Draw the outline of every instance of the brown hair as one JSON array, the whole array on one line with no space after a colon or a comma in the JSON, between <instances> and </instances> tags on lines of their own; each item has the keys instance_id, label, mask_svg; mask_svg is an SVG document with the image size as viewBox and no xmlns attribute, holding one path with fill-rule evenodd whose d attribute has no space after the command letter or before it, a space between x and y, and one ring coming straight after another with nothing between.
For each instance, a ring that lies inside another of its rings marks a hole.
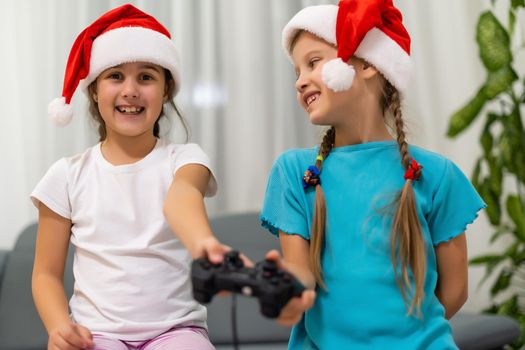
<instances>
[{"instance_id":1,"label":"brown hair","mask_svg":"<svg viewBox=\"0 0 525 350\"><path fill-rule=\"evenodd\" d=\"M106 139L107 135L105 123L102 117L101 117L97 102L95 101L94 96L96 92L96 79L88 87L89 111L92 118L98 126L99 141L102 141ZM186 137L186 141L187 143L189 130L186 122L173 101L175 93L175 82L170 71L164 68L165 81L166 83L166 92L168 104L172 107L179 119L184 129ZM164 105L154 125L153 133L156 138L159 138L160 134L159 120L165 115Z\"/></svg>"},{"instance_id":2,"label":"brown hair","mask_svg":"<svg viewBox=\"0 0 525 350\"><path fill-rule=\"evenodd\" d=\"M406 180L403 187L396 197L392 205L396 208L393 217L390 240L392 265L394 269L395 278L410 315L415 311L418 317L421 313L421 304L424 297L423 287L426 271L426 251L419 219L417 213L412 180ZM324 193L320 184L315 187L316 192L314 210L314 215L310 245L310 261L311 269L319 285L325 287L322 275L321 254L325 232L326 210ZM380 98L380 104L383 110L383 114L390 112L394 120L397 141L403 168L407 171L410 161L410 157L406 140L402 115L400 96L396 88L384 78L382 94ZM332 126L324 136L319 151L319 155L326 159L334 145L335 139L335 131ZM408 270L410 268L415 286L414 292ZM316 166L321 170L322 160L316 160ZM412 296L412 301L408 303L407 290ZM398 274L399 264L402 269Z\"/></svg>"}]
</instances>

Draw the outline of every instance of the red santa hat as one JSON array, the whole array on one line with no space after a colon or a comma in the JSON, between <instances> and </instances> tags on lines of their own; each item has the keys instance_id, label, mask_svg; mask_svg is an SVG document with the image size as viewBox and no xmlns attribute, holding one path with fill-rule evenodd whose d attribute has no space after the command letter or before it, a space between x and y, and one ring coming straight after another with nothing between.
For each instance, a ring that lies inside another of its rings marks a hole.
<instances>
[{"instance_id":1,"label":"red santa hat","mask_svg":"<svg viewBox=\"0 0 525 350\"><path fill-rule=\"evenodd\" d=\"M412 67L410 56L410 37L402 22L402 16L391 0L340 0L339 6L331 5L321 5L304 8L293 17L284 28L282 34L282 44L287 53L291 58L291 44L298 31L303 30L311 33L331 44L335 45L338 50L336 59L326 62L322 69L322 77L325 84L332 90L337 92L346 90L351 87L355 73L353 67L346 62L354 55L363 59L378 69L389 82L395 86L403 96L406 92L410 78Z\"/></svg>"},{"instance_id":2,"label":"red santa hat","mask_svg":"<svg viewBox=\"0 0 525 350\"><path fill-rule=\"evenodd\" d=\"M62 96L53 100L48 107L48 113L52 121L59 126L63 126L69 123L73 114L73 109L70 102L79 84L84 92L100 73L109 68L123 63L144 61L162 66L170 71L175 81L175 94L180 90L180 66L178 53L168 30L154 18L131 5L127 4L107 12L80 33L72 46L66 67L63 87Z\"/></svg>"}]
</instances>

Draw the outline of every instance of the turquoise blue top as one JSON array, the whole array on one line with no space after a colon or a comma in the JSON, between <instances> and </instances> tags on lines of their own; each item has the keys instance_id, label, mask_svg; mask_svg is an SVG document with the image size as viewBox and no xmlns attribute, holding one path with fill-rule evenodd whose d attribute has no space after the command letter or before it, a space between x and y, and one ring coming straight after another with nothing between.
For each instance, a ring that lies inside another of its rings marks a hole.
<instances>
[{"instance_id":1,"label":"turquoise blue top","mask_svg":"<svg viewBox=\"0 0 525 350\"><path fill-rule=\"evenodd\" d=\"M418 212L427 249L427 273L424 286L425 298L422 305L422 318L407 315L407 310L395 280L390 255L389 241L391 222L388 205L404 184L404 171L400 162L400 155L395 141L383 141L339 147L332 150L322 166L321 181L326 200L327 214L325 241L321 259L327 290L318 288L316 303L292 330L289 349L326 349L416 349L435 350L456 349L448 322L444 317L444 309L434 294L438 276L434 246L449 240L465 231L467 224L471 223L485 204L462 172L449 160L435 153L413 146L409 148L411 154L423 167L421 179L414 184ZM277 159L270 173L261 219L263 225L277 236L279 230L289 234L297 234L309 241L313 216L315 189L304 190L302 186L303 173L315 160L319 148L288 150Z\"/></svg>"}]
</instances>

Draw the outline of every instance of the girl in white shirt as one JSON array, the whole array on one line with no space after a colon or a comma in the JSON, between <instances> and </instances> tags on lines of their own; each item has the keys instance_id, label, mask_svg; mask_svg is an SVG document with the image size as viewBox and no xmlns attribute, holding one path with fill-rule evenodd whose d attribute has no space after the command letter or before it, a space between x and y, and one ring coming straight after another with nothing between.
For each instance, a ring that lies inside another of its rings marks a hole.
<instances>
[{"instance_id":1,"label":"girl in white shirt","mask_svg":"<svg viewBox=\"0 0 525 350\"><path fill-rule=\"evenodd\" d=\"M213 349L206 331L206 309L193 299L189 274L189 262L194 258L206 255L214 262L220 262L228 247L219 243L212 233L207 218L203 198L216 193L216 182L207 156L197 144L174 144L159 137L159 123L167 103L174 107L173 99L180 87L180 68L176 49L168 31L151 16L130 5L124 5L103 15L81 33L74 43L67 65L62 96L50 104L50 116L59 125L66 125L72 117L71 99L79 83L90 100L90 112L99 125L100 143L73 157L60 159L49 170L30 195L39 212L39 223L33 277L33 293L36 306L49 335L48 349L157 349L161 347L173 349ZM68 305L62 281L69 241L75 246L73 270L75 278L74 293Z\"/></svg>"}]
</instances>

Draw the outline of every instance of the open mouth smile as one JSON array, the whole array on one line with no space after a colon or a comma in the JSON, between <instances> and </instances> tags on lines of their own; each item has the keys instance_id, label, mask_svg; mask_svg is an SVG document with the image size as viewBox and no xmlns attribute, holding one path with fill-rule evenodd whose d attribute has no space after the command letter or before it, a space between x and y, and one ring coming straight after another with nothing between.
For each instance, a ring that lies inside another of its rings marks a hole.
<instances>
[{"instance_id":1,"label":"open mouth smile","mask_svg":"<svg viewBox=\"0 0 525 350\"><path fill-rule=\"evenodd\" d=\"M317 91L312 91L314 92L309 92L304 95L303 97L303 101L308 109L309 106L310 107L311 104L319 99L320 95L321 94Z\"/></svg>"},{"instance_id":2,"label":"open mouth smile","mask_svg":"<svg viewBox=\"0 0 525 350\"><path fill-rule=\"evenodd\" d=\"M116 109L119 112L125 114L130 114L132 115L142 113L140 112L144 111L144 107L130 106L117 106Z\"/></svg>"}]
</instances>

